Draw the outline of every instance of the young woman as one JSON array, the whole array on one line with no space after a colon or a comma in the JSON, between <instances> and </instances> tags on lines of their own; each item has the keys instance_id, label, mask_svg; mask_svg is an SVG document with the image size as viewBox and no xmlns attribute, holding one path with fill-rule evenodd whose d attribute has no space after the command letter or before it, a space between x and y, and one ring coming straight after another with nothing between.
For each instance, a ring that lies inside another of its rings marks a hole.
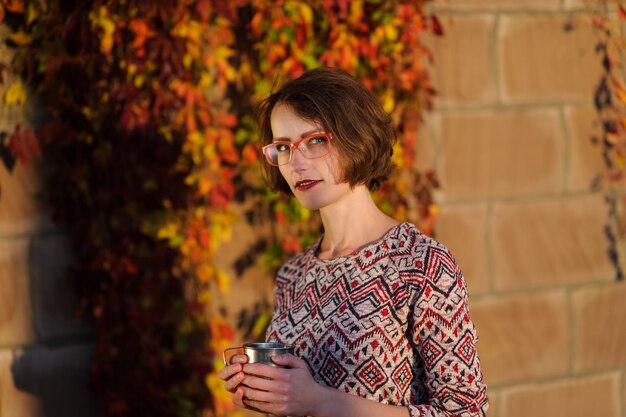
<instances>
[{"instance_id":1,"label":"young woman","mask_svg":"<svg viewBox=\"0 0 626 417\"><path fill-rule=\"evenodd\" d=\"M219 373L237 406L280 416L359 417L483 416L489 407L475 346L477 335L469 314L466 286L461 271L446 248L408 223L400 223L379 210L369 193L386 179L392 169L391 154L396 137L390 119L374 95L352 76L337 69L317 68L287 83L262 103L260 122L269 183L277 190L293 194L304 207L319 211L325 232L316 243L292 258L279 270L275 290L275 309L266 340L294 345L296 356L287 354L273 359L280 368L258 363L249 364L245 355L237 355Z\"/></svg>"}]
</instances>

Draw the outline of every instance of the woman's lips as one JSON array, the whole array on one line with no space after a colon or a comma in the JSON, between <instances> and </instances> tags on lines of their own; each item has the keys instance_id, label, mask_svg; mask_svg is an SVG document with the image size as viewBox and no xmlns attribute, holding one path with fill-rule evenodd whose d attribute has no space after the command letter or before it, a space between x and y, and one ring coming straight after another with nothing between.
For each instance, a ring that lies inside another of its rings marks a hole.
<instances>
[{"instance_id":1,"label":"woman's lips","mask_svg":"<svg viewBox=\"0 0 626 417\"><path fill-rule=\"evenodd\" d=\"M304 180L300 181L295 182L295 188L299 191L305 191L313 187L319 183L323 181L320 180Z\"/></svg>"}]
</instances>

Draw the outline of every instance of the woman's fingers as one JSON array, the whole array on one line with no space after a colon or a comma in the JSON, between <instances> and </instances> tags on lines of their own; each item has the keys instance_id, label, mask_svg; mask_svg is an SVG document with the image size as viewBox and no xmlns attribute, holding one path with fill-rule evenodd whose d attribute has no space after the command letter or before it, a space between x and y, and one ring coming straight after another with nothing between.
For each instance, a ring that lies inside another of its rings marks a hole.
<instances>
[{"instance_id":1,"label":"woman's fingers","mask_svg":"<svg viewBox=\"0 0 626 417\"><path fill-rule=\"evenodd\" d=\"M225 383L225 389L230 392L234 392L237 388L242 382L245 378L245 374L242 373L244 372L239 372L228 379Z\"/></svg>"},{"instance_id":2,"label":"woman's fingers","mask_svg":"<svg viewBox=\"0 0 626 417\"><path fill-rule=\"evenodd\" d=\"M245 377L241 383L245 386L258 390L268 391L275 392L280 392L284 383L284 382L272 380L265 377L255 375L247 373L245 373Z\"/></svg>"},{"instance_id":3,"label":"woman's fingers","mask_svg":"<svg viewBox=\"0 0 626 417\"><path fill-rule=\"evenodd\" d=\"M275 380L279 380L284 379L285 373L285 369L273 367L263 363L252 363L243 365L243 372L248 375L253 375L271 379Z\"/></svg>"},{"instance_id":4,"label":"woman's fingers","mask_svg":"<svg viewBox=\"0 0 626 417\"><path fill-rule=\"evenodd\" d=\"M237 373L242 371L243 369L243 365L241 364L234 364L232 365L228 365L221 369L218 373L218 377L223 380L225 381L227 380Z\"/></svg>"}]
</instances>

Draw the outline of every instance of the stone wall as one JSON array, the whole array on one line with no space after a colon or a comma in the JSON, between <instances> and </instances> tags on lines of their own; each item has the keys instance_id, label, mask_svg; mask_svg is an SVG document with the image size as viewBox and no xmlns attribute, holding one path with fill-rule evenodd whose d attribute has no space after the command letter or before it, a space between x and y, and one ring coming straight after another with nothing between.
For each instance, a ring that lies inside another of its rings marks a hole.
<instances>
[{"instance_id":1,"label":"stone wall","mask_svg":"<svg viewBox=\"0 0 626 417\"><path fill-rule=\"evenodd\" d=\"M70 251L67 240L61 231L52 224L48 212L39 199L43 184L40 160L25 165L17 163L10 170L0 158L0 417L88 417L96 414L94 401L87 388L88 363L91 348L88 328L74 318L72 292L64 269L70 261ZM13 82L12 74L4 73L5 84L0 86L0 131L5 136L11 133L17 124L30 127L37 126L36 102L32 97L23 105L8 107L4 105L4 89ZM9 63L12 55L4 42L9 33L7 27L0 25L0 62Z\"/></svg>"},{"instance_id":2,"label":"stone wall","mask_svg":"<svg viewBox=\"0 0 626 417\"><path fill-rule=\"evenodd\" d=\"M591 135L598 129L592 95L601 73L600 57L594 52L596 39L587 10L590 2L562 0L439 0L433 5L446 31L445 36L427 40L434 52L433 81L440 94L422 132L420 166L436 168L443 185L436 198L441 207L436 236L453 251L463 267L470 291L471 313L479 330L479 351L491 401L490 417L542 416L626 416L626 284L618 281L607 254L608 242L603 232L608 220L608 208L601 193L590 190L591 179L604 168L599 148L592 146Z\"/></svg>"}]
</instances>

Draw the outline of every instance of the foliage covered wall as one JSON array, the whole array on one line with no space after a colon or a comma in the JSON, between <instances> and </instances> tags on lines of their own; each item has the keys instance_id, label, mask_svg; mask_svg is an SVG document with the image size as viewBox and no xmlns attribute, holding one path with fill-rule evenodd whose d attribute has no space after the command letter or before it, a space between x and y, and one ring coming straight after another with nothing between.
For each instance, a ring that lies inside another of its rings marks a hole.
<instances>
[{"instance_id":1,"label":"foliage covered wall","mask_svg":"<svg viewBox=\"0 0 626 417\"><path fill-rule=\"evenodd\" d=\"M430 54L419 38L428 28L442 34L438 20L424 12L425 1L345 1L177 0L151 3L142 0L94 1L2 0L0 19L15 30L10 42L18 49L14 69L23 75L41 101L46 118L36 133L20 126L2 142L12 157L24 163L42 153L47 169L46 198L56 220L71 236L77 261L69 273L81 301L77 311L94 322L96 347L90 377L107 416L186 416L207 408L221 416L230 410L216 377L212 353L229 343L234 333L222 318L205 315L213 287L227 289L232 278L214 267L213 256L220 244L229 237L233 222L266 219L277 224L276 233L263 241L248 262L262 261L269 271L308 242L320 228L317 219L294 202L269 192L260 176L259 149L255 127L254 104L269 93L272 86L319 65L336 66L353 73L380 96L386 110L392 114L401 137L393 155L399 168L390 182L375 196L383 208L401 220L409 219L429 232L435 213L430 191L436 186L436 175L415 170L416 136L422 110L429 106L432 91L424 66ZM25 87L18 82L5 88L7 105L18 105L26 99ZM253 200L254 212L242 219L234 215L233 203Z\"/></svg>"}]
</instances>

